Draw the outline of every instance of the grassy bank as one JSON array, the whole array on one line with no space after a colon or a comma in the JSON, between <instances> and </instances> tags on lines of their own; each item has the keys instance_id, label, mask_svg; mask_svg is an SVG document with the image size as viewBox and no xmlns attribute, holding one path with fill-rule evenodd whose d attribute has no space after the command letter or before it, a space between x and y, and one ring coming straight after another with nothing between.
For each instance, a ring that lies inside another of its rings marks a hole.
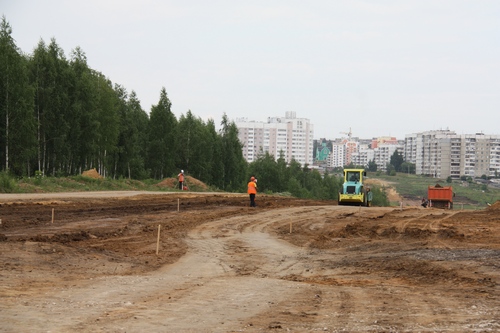
<instances>
[{"instance_id":1,"label":"grassy bank","mask_svg":"<svg viewBox=\"0 0 500 333\"><path fill-rule=\"evenodd\" d=\"M455 194L454 201L454 208L459 209L463 207L465 209L479 209L484 208L500 199L500 189L490 186L473 182L459 181L455 181L447 184L446 179L442 179L402 173L397 173L396 176L389 176L383 173L368 173L369 177L383 180L390 183L400 195L407 199L414 200L418 200L423 197L427 197L427 187L439 184L442 186L452 186Z\"/></svg>"},{"instance_id":2,"label":"grassy bank","mask_svg":"<svg viewBox=\"0 0 500 333\"><path fill-rule=\"evenodd\" d=\"M164 192L178 191L176 188L177 181L171 178L169 182L149 179L143 181L127 179L116 179L94 178L80 175L68 177L48 177L15 179L4 173L0 173L0 193L40 193L63 192L90 191L124 191L128 190L147 191L166 191ZM199 186L195 183L190 183L190 190L197 191L207 191L206 186Z\"/></svg>"}]
</instances>

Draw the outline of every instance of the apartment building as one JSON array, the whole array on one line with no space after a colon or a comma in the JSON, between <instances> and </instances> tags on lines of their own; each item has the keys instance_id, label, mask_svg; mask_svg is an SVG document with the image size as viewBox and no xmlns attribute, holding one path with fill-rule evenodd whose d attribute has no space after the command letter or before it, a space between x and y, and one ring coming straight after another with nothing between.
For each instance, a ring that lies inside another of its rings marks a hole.
<instances>
[{"instance_id":1,"label":"apartment building","mask_svg":"<svg viewBox=\"0 0 500 333\"><path fill-rule=\"evenodd\" d=\"M396 140L395 143L380 144L375 148L373 149L367 145L361 144L359 148L358 152L354 153L352 157L352 162L356 165L367 167L370 161L374 161L377 165L377 170L382 171L387 171L387 164L390 163L392 156L396 150L403 152L404 148L403 144L398 144Z\"/></svg>"},{"instance_id":2,"label":"apartment building","mask_svg":"<svg viewBox=\"0 0 500 333\"><path fill-rule=\"evenodd\" d=\"M391 162L391 158L397 150L402 153L404 149L404 145L397 144L397 140L395 143L391 143L383 144L378 145L377 148L374 148L374 157L373 159L377 165L377 170L383 171L387 171L387 165Z\"/></svg>"},{"instance_id":3,"label":"apartment building","mask_svg":"<svg viewBox=\"0 0 500 333\"><path fill-rule=\"evenodd\" d=\"M398 144L398 139L397 141L396 137L391 137L385 136L387 137L381 137L375 138L371 140L371 148L374 149L378 147L380 145L385 145L383 144L390 145L394 145Z\"/></svg>"},{"instance_id":4,"label":"apartment building","mask_svg":"<svg viewBox=\"0 0 500 333\"><path fill-rule=\"evenodd\" d=\"M239 133L238 137L243 146L243 156L249 162L255 161L259 155L267 152L272 155L277 159L280 155L280 152L283 152L285 160L289 162L294 159L302 165L313 165L313 146L314 126L310 123L309 119L296 117L296 112L292 111L287 111L284 117L268 117L267 122L249 121L245 118L238 118L234 121Z\"/></svg>"},{"instance_id":5,"label":"apartment building","mask_svg":"<svg viewBox=\"0 0 500 333\"><path fill-rule=\"evenodd\" d=\"M351 154L351 161L354 165L367 167L369 162L370 161L374 159L374 150L370 148L368 144L359 144L357 151Z\"/></svg>"},{"instance_id":6,"label":"apartment building","mask_svg":"<svg viewBox=\"0 0 500 333\"><path fill-rule=\"evenodd\" d=\"M345 145L343 144L337 143L333 143L332 146L332 150L330 154L327 159L327 166L330 168L343 167L345 164Z\"/></svg>"},{"instance_id":7,"label":"apartment building","mask_svg":"<svg viewBox=\"0 0 500 333\"><path fill-rule=\"evenodd\" d=\"M430 131L406 135L405 140L404 155L405 161L416 164L416 174L422 174L437 177L443 177L444 174L450 175L451 157L451 138L456 135L456 133L448 130L438 130L434 131Z\"/></svg>"},{"instance_id":8,"label":"apartment building","mask_svg":"<svg viewBox=\"0 0 500 333\"><path fill-rule=\"evenodd\" d=\"M472 135L461 135L461 154L462 156L460 166L461 175L476 177L480 177L484 175L488 177L497 177L500 173L500 135L487 135L480 133Z\"/></svg>"},{"instance_id":9,"label":"apartment building","mask_svg":"<svg viewBox=\"0 0 500 333\"><path fill-rule=\"evenodd\" d=\"M455 132L447 130L438 130L412 134L405 136L405 161L416 164L416 173L441 178L451 177L458 180L461 176L480 177L484 175L489 177L493 177L500 174L500 135L469 134L457 135Z\"/></svg>"}]
</instances>

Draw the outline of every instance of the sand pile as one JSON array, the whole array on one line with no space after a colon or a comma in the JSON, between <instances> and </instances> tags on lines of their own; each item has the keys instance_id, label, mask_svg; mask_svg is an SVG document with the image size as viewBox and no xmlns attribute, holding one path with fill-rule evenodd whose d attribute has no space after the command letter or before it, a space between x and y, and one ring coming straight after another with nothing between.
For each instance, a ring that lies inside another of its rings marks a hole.
<instances>
[{"instance_id":1,"label":"sand pile","mask_svg":"<svg viewBox=\"0 0 500 333\"><path fill-rule=\"evenodd\" d=\"M82 175L90 178L98 179L102 179L103 177L97 172L95 168L88 170L83 172Z\"/></svg>"},{"instance_id":2,"label":"sand pile","mask_svg":"<svg viewBox=\"0 0 500 333\"><path fill-rule=\"evenodd\" d=\"M191 189L192 187L196 187L196 188L205 190L209 187L204 183L197 179L190 176L185 176L185 184L183 184L189 188L187 189ZM162 187L177 188L178 186L178 179L176 178L167 178L156 185Z\"/></svg>"},{"instance_id":3,"label":"sand pile","mask_svg":"<svg viewBox=\"0 0 500 333\"><path fill-rule=\"evenodd\" d=\"M489 207L488 208L488 209L493 210L500 210L500 201L497 201Z\"/></svg>"}]
</instances>

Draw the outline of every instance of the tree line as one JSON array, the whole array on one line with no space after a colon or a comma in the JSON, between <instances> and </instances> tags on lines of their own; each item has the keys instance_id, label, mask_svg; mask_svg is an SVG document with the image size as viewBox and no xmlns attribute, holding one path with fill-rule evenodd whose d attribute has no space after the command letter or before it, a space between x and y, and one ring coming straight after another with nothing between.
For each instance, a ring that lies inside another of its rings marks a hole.
<instances>
[{"instance_id":1,"label":"tree line","mask_svg":"<svg viewBox=\"0 0 500 333\"><path fill-rule=\"evenodd\" d=\"M84 51L78 47L71 51L68 59L53 37L48 45L41 39L31 54L24 54L17 46L12 36L12 29L4 15L0 28L0 170L16 177L47 176L57 177L77 175L88 169L95 168L105 177L111 179L159 179L176 176L182 168L188 174L216 188L227 191L245 191L250 175L255 175L259 181L259 191L270 192L288 192L297 197L329 199L336 199L342 178L319 173L295 161L286 163L282 155L277 159L265 152L257 160L249 164L244 159L236 125L224 113L218 131L213 120L204 121L189 110L177 119L172 110L172 104L164 87L160 91L158 103L152 106L149 115L141 106L140 101L133 89L130 93L120 84L114 84L102 73L89 67Z\"/></svg>"},{"instance_id":2,"label":"tree line","mask_svg":"<svg viewBox=\"0 0 500 333\"><path fill-rule=\"evenodd\" d=\"M0 157L1 169L17 177L32 176L37 173L47 176L62 176L75 175L95 167L100 174L108 178L160 179L176 175L180 169L188 170L192 176L226 190L236 190L245 176L246 165L237 136L237 127L224 115L221 124L221 130L217 130L213 120L205 121L188 111L177 120L171 109L172 104L164 87L160 91L158 103L152 106L149 114L143 110L135 91L128 93L125 87L113 83L102 73L89 67L85 54L81 48L75 47L68 59L54 38L47 45L42 39L30 55L22 54L12 37L12 28L3 16L0 28Z\"/></svg>"}]
</instances>

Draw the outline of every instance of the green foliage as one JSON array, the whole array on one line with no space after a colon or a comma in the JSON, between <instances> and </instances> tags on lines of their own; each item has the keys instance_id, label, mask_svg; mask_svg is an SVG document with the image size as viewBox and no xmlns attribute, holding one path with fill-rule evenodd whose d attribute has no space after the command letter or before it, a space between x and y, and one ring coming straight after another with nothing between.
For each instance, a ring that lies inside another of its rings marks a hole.
<instances>
[{"instance_id":1,"label":"green foliage","mask_svg":"<svg viewBox=\"0 0 500 333\"><path fill-rule=\"evenodd\" d=\"M377 165L375 161L376 160L371 160L370 162L369 160L368 167L368 171L375 172L377 171Z\"/></svg>"},{"instance_id":2,"label":"green foliage","mask_svg":"<svg viewBox=\"0 0 500 333\"><path fill-rule=\"evenodd\" d=\"M379 206L383 207L390 206L390 203L388 199L387 194L384 189L376 185L371 186L371 188L373 194L373 198L372 203L373 206Z\"/></svg>"},{"instance_id":3,"label":"green foliage","mask_svg":"<svg viewBox=\"0 0 500 333\"><path fill-rule=\"evenodd\" d=\"M447 183L452 183L452 177L450 176L448 176L446 180Z\"/></svg>"},{"instance_id":4,"label":"green foliage","mask_svg":"<svg viewBox=\"0 0 500 333\"><path fill-rule=\"evenodd\" d=\"M35 178L34 176L35 184L37 185L41 185L42 183L43 177L43 173L44 172L36 170L38 171L35 171Z\"/></svg>"},{"instance_id":5,"label":"green foliage","mask_svg":"<svg viewBox=\"0 0 500 333\"><path fill-rule=\"evenodd\" d=\"M0 172L0 192L4 193L8 193L15 192L15 191L17 187L15 180L10 176L8 172L2 171L4 172Z\"/></svg>"},{"instance_id":6,"label":"green foliage","mask_svg":"<svg viewBox=\"0 0 500 333\"><path fill-rule=\"evenodd\" d=\"M21 174L29 171L29 160L34 157L36 144L35 131L35 122L33 101L34 91L33 86L29 81L29 71L28 69L29 61L18 49L12 36L12 28L3 15L0 25L0 144L2 147L2 155L0 161L7 171L11 170L15 174Z\"/></svg>"},{"instance_id":7,"label":"green foliage","mask_svg":"<svg viewBox=\"0 0 500 333\"><path fill-rule=\"evenodd\" d=\"M258 180L259 192L272 193L276 193L289 192L293 197L304 198L309 198L329 200L336 200L339 189L339 185L343 181L335 177L327 174L322 176L317 170L311 170L306 166L302 167L297 161L292 160L287 167L282 154L276 161L273 156L267 152L258 156L258 158L248 166L247 181L250 176L255 176Z\"/></svg>"},{"instance_id":8,"label":"green foliage","mask_svg":"<svg viewBox=\"0 0 500 333\"><path fill-rule=\"evenodd\" d=\"M274 157L267 152L265 154L259 155L255 161L249 164L248 169L247 178L248 180L251 176L255 176L258 179L259 191L264 191L268 190L276 192L280 192L284 190L284 187L278 182L280 181L279 176L278 164Z\"/></svg>"},{"instance_id":9,"label":"green foliage","mask_svg":"<svg viewBox=\"0 0 500 333\"><path fill-rule=\"evenodd\" d=\"M386 166L386 174L389 175L395 175L395 170L396 172L395 166L393 164L387 163Z\"/></svg>"},{"instance_id":10,"label":"green foliage","mask_svg":"<svg viewBox=\"0 0 500 333\"><path fill-rule=\"evenodd\" d=\"M163 87L160 93L160 98L158 104L152 107L150 115L150 120L148 125L149 143L148 156L149 166L152 171L153 178L160 179L176 174L177 169L176 164L177 158L176 154L177 150L177 120L171 110L171 103L167 95L165 88Z\"/></svg>"},{"instance_id":11,"label":"green foliage","mask_svg":"<svg viewBox=\"0 0 500 333\"><path fill-rule=\"evenodd\" d=\"M400 169L401 172L409 174L415 174L416 172L416 165L413 163L407 162L405 162L401 164Z\"/></svg>"},{"instance_id":12,"label":"green foliage","mask_svg":"<svg viewBox=\"0 0 500 333\"><path fill-rule=\"evenodd\" d=\"M238 138L238 130L234 122L229 121L226 114L224 113L221 123L220 140L220 154L222 161L222 167L220 177L221 184L220 188L227 191L242 191L246 189L247 182L244 181L247 167L247 163L243 156L242 149L242 145Z\"/></svg>"},{"instance_id":13,"label":"green foliage","mask_svg":"<svg viewBox=\"0 0 500 333\"><path fill-rule=\"evenodd\" d=\"M179 120L177 137L179 141L178 147L179 167L188 172L192 176L198 179L211 180L210 167L211 160L213 159L213 146L217 143L211 139L209 129L202 119L194 116L189 109L186 115L182 115Z\"/></svg>"},{"instance_id":14,"label":"green foliage","mask_svg":"<svg viewBox=\"0 0 500 333\"><path fill-rule=\"evenodd\" d=\"M394 170L398 171L402 171L401 168L402 163L403 165L404 159L401 153L396 149L390 159L390 163L394 168Z\"/></svg>"}]
</instances>

